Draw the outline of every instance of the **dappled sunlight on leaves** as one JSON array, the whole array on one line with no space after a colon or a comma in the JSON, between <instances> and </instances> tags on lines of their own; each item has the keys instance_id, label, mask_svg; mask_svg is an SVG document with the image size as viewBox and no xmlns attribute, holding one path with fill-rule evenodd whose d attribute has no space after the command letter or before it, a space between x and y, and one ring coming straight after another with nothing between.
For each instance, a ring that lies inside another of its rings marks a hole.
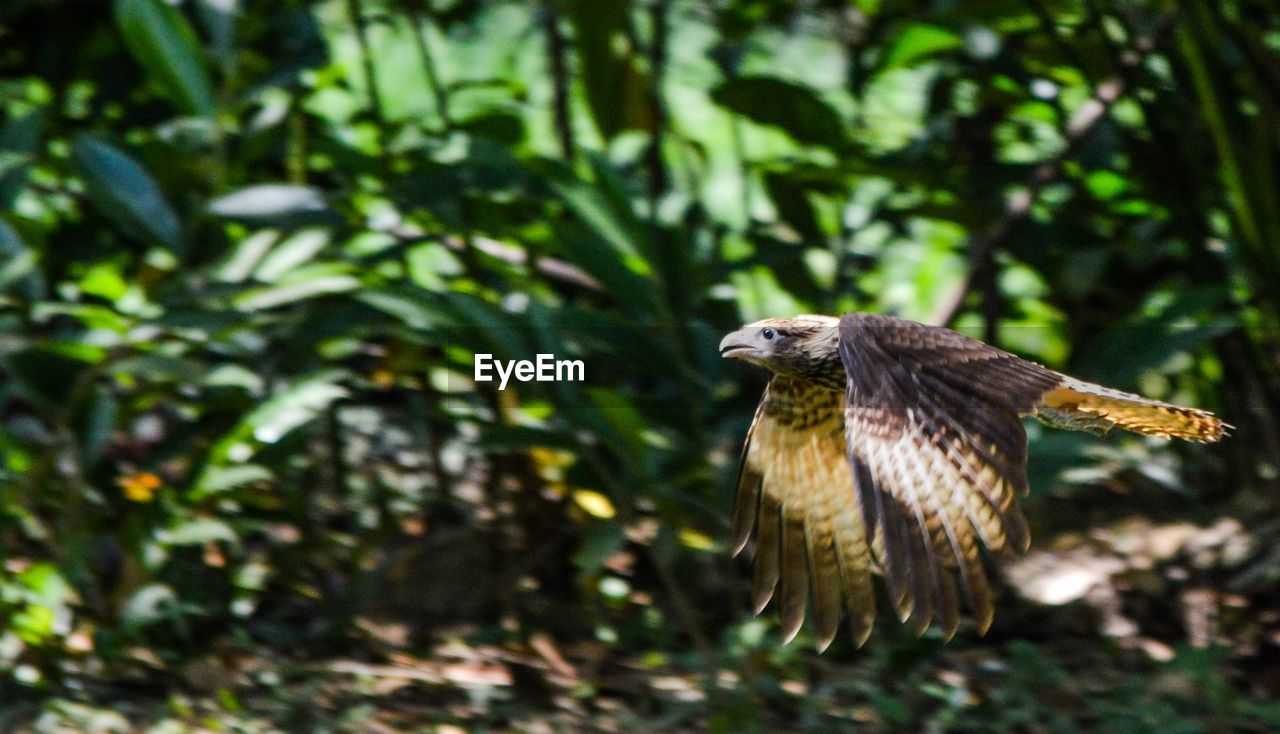
<instances>
[{"instance_id":1,"label":"dappled sunlight on leaves","mask_svg":"<svg viewBox=\"0 0 1280 734\"><path fill-rule=\"evenodd\" d=\"M1280 221L1275 9L1255 0L1165 6L1159 3L745 2L456 2L20 0L0 4L0 689L0 732L121 732L808 731L1280 731L1280 530L1277 348ZM1210 447L1029 427L1031 554L1002 567L996 623L985 639L965 627L946 645L934 631L917 640L886 613L862 649L843 634L820 656L809 631L785 646L775 617L749 615L750 570L725 552L738 452L765 377L717 356L722 333L763 316L878 311L951 326L1052 368L1222 414L1238 428L1230 440ZM581 360L583 380L484 382L473 371L477 358Z\"/></svg>"}]
</instances>

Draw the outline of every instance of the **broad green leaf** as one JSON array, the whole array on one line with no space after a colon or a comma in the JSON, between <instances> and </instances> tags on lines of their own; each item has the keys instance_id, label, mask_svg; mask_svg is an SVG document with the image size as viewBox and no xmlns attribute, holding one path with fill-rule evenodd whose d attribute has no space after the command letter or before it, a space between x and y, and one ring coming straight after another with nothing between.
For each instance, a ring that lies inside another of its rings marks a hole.
<instances>
[{"instance_id":1,"label":"broad green leaf","mask_svg":"<svg viewBox=\"0 0 1280 734\"><path fill-rule=\"evenodd\" d=\"M74 319L87 328L115 332L121 336L136 324L135 320L108 306L89 303L81 304L50 301L43 301L36 304L32 310L34 319L45 322L55 316L65 315ZM61 347L66 352L66 344ZM90 348L102 349L96 346Z\"/></svg>"},{"instance_id":2,"label":"broad green leaf","mask_svg":"<svg viewBox=\"0 0 1280 734\"><path fill-rule=\"evenodd\" d=\"M649 81L637 66L633 53L629 53L627 27L631 3L626 0L571 0L564 6L573 23L575 47L579 56L581 75L589 107L603 138L611 139L626 129L650 130L654 124L652 109L646 91Z\"/></svg>"},{"instance_id":3,"label":"broad green leaf","mask_svg":"<svg viewBox=\"0 0 1280 734\"><path fill-rule=\"evenodd\" d=\"M620 210L599 185L570 176L554 176L551 182L554 189L568 207L615 251L627 268L639 275L647 276L652 274L652 269L639 250L638 243L641 237L638 221L632 212Z\"/></svg>"},{"instance_id":4,"label":"broad green leaf","mask_svg":"<svg viewBox=\"0 0 1280 734\"><path fill-rule=\"evenodd\" d=\"M33 158L39 154L44 117L44 110L36 110L23 115L15 115L9 118L0 130L0 211L6 211L12 208L19 194L25 185Z\"/></svg>"},{"instance_id":5,"label":"broad green leaf","mask_svg":"<svg viewBox=\"0 0 1280 734\"><path fill-rule=\"evenodd\" d=\"M162 543L173 546L190 545L201 545L214 541L220 541L235 545L239 543L239 538L233 529L224 521L212 518L204 518L187 521L167 530L157 532L157 540Z\"/></svg>"},{"instance_id":6,"label":"broad green leaf","mask_svg":"<svg viewBox=\"0 0 1280 734\"><path fill-rule=\"evenodd\" d=\"M1239 324L1229 317L1214 315L1220 310L1227 293L1217 288L1183 289L1168 303L1157 306L1148 313L1095 335L1090 341L1089 347L1076 357L1073 366L1081 375L1123 387L1132 387L1144 372L1164 370L1178 354L1192 351L1207 342L1239 328Z\"/></svg>"},{"instance_id":7,"label":"broad green leaf","mask_svg":"<svg viewBox=\"0 0 1280 734\"><path fill-rule=\"evenodd\" d=\"M257 225L283 227L331 221L336 217L319 190L312 187L292 184L271 183L249 186L219 197L208 205L209 211L218 216Z\"/></svg>"},{"instance_id":8,"label":"broad green leaf","mask_svg":"<svg viewBox=\"0 0 1280 734\"><path fill-rule=\"evenodd\" d=\"M296 233L277 245L266 254L253 272L254 279L269 283L278 281L287 273L313 260L316 255L321 252L330 241L330 233L324 229L309 229Z\"/></svg>"},{"instance_id":9,"label":"broad green leaf","mask_svg":"<svg viewBox=\"0 0 1280 734\"><path fill-rule=\"evenodd\" d=\"M626 304L627 309L636 314L652 315L658 311L658 300L657 281L648 273L637 272L629 263L644 263L638 258L628 257L615 249L605 246L596 238L589 236L579 228L563 226L557 228L557 238L567 257L600 281L619 302Z\"/></svg>"},{"instance_id":10,"label":"broad green leaf","mask_svg":"<svg viewBox=\"0 0 1280 734\"><path fill-rule=\"evenodd\" d=\"M823 234L814 208L810 200L811 192L807 190L803 181L797 180L794 176L781 173L767 173L765 177L765 186L781 220L795 229L805 239L811 241L819 241Z\"/></svg>"},{"instance_id":11,"label":"broad green leaf","mask_svg":"<svg viewBox=\"0 0 1280 734\"><path fill-rule=\"evenodd\" d=\"M77 139L72 148L72 161L77 171L84 180L87 194L95 206L103 215L112 220L128 234L151 243L161 245L179 256L184 248L182 223L150 174L134 159L108 143L86 134Z\"/></svg>"},{"instance_id":12,"label":"broad green leaf","mask_svg":"<svg viewBox=\"0 0 1280 734\"><path fill-rule=\"evenodd\" d=\"M535 353L530 340L530 329L527 319L522 315L506 312L496 305L474 295L458 292L446 292L443 296L442 305L449 320L460 327L448 331L448 343L473 352L490 352L500 359L527 359Z\"/></svg>"},{"instance_id":13,"label":"broad green leaf","mask_svg":"<svg viewBox=\"0 0 1280 734\"><path fill-rule=\"evenodd\" d=\"M129 626L144 626L165 620L174 613L174 609L179 603L179 596L169 585L157 583L153 583L142 587L127 600L121 611L122 620Z\"/></svg>"},{"instance_id":14,"label":"broad green leaf","mask_svg":"<svg viewBox=\"0 0 1280 734\"><path fill-rule=\"evenodd\" d=\"M333 371L312 376L290 386L253 410L221 443L215 453L215 460L224 460L233 445L252 440L266 444L276 443L290 433L313 420L335 402L347 396L347 390L339 384L341 373ZM248 457L236 457L237 461Z\"/></svg>"},{"instance_id":15,"label":"broad green leaf","mask_svg":"<svg viewBox=\"0 0 1280 734\"><path fill-rule=\"evenodd\" d=\"M236 464L223 466L211 466L207 471L203 473L196 487L196 496L198 497L227 491L251 484L261 483L270 481L274 476L270 470L263 466L255 464Z\"/></svg>"},{"instance_id":16,"label":"broad green leaf","mask_svg":"<svg viewBox=\"0 0 1280 734\"><path fill-rule=\"evenodd\" d=\"M115 14L117 23L130 51L168 98L186 114L213 117L216 112L214 91L197 37L182 14L163 0L115 0Z\"/></svg>"},{"instance_id":17,"label":"broad green leaf","mask_svg":"<svg viewBox=\"0 0 1280 734\"><path fill-rule=\"evenodd\" d=\"M197 308L189 310L175 308L150 322L156 327L198 338L203 341L211 338L218 332L250 328L251 324L247 323L243 315L223 309L201 309Z\"/></svg>"},{"instance_id":18,"label":"broad green leaf","mask_svg":"<svg viewBox=\"0 0 1280 734\"><path fill-rule=\"evenodd\" d=\"M909 65L931 56L962 47L965 43L961 36L942 27L926 24L913 24L898 37L886 57L884 65L886 69Z\"/></svg>"},{"instance_id":19,"label":"broad green leaf","mask_svg":"<svg viewBox=\"0 0 1280 734\"><path fill-rule=\"evenodd\" d=\"M57 620L54 610L47 607L32 604L25 606L10 616L6 626L16 633L18 638L30 645L38 645L45 642L53 636L53 627Z\"/></svg>"},{"instance_id":20,"label":"broad green leaf","mask_svg":"<svg viewBox=\"0 0 1280 734\"><path fill-rule=\"evenodd\" d=\"M78 279L77 284L81 291L87 294L99 297L111 302L115 302L124 296L129 290L130 286L121 270L121 263L112 261L102 261L88 268Z\"/></svg>"},{"instance_id":21,"label":"broad green leaf","mask_svg":"<svg viewBox=\"0 0 1280 734\"><path fill-rule=\"evenodd\" d=\"M425 330L455 325L454 321L446 315L438 299L430 293L414 288L386 289L362 289L355 297L358 301L398 319L412 329Z\"/></svg>"},{"instance_id":22,"label":"broad green leaf","mask_svg":"<svg viewBox=\"0 0 1280 734\"><path fill-rule=\"evenodd\" d=\"M273 248L280 238L280 234L277 230L267 229L254 233L237 243L229 256L218 270L217 277L224 282L239 283L249 278L265 255Z\"/></svg>"},{"instance_id":23,"label":"broad green leaf","mask_svg":"<svg viewBox=\"0 0 1280 734\"><path fill-rule=\"evenodd\" d=\"M468 133L507 146L516 147L525 137L525 120L521 116L505 112L492 112L477 115L455 123L455 127Z\"/></svg>"},{"instance_id":24,"label":"broad green leaf","mask_svg":"<svg viewBox=\"0 0 1280 734\"><path fill-rule=\"evenodd\" d=\"M630 208L630 203L613 192L599 170L600 180L587 181L559 168L548 168L547 178L558 196L577 217L586 229L565 224L557 227L557 239L570 258L599 280L634 314L659 315L662 309L655 270L649 259L651 246L645 226Z\"/></svg>"},{"instance_id":25,"label":"broad green leaf","mask_svg":"<svg viewBox=\"0 0 1280 734\"><path fill-rule=\"evenodd\" d=\"M711 93L715 102L760 124L775 126L783 130L799 143L823 146L840 151L849 145L844 130L844 122L838 113L812 89L784 80L762 76L733 78L723 83Z\"/></svg>"},{"instance_id":26,"label":"broad green leaf","mask_svg":"<svg viewBox=\"0 0 1280 734\"><path fill-rule=\"evenodd\" d=\"M102 385L95 385L80 406L72 421L81 453L80 462L83 467L92 467L102 455L115 429L119 411L115 398L109 389Z\"/></svg>"},{"instance_id":27,"label":"broad green leaf","mask_svg":"<svg viewBox=\"0 0 1280 734\"><path fill-rule=\"evenodd\" d=\"M340 383L344 376L343 371L332 370L307 377L289 386L261 404L244 417L237 426L225 434L212 450L209 463L194 484L196 497L228 486L228 476L218 474L224 466L241 464L251 458L260 444L274 444L299 428L313 421L337 401L346 397L350 393Z\"/></svg>"},{"instance_id":28,"label":"broad green leaf","mask_svg":"<svg viewBox=\"0 0 1280 734\"><path fill-rule=\"evenodd\" d=\"M234 301L237 306L246 310L264 310L295 303L312 298L357 290L361 284L355 276L338 274L315 277L248 291Z\"/></svg>"},{"instance_id":29,"label":"broad green leaf","mask_svg":"<svg viewBox=\"0 0 1280 734\"><path fill-rule=\"evenodd\" d=\"M23 396L55 415L61 415L67 408L68 399L85 384L93 367L92 362L101 357L100 350L97 354L81 353L51 345L43 345L22 350L9 355L5 361L6 372L12 377Z\"/></svg>"},{"instance_id":30,"label":"broad green leaf","mask_svg":"<svg viewBox=\"0 0 1280 734\"><path fill-rule=\"evenodd\" d=\"M779 286L777 278L769 269L757 267L750 270L740 270L733 273L731 277L739 312L747 322L783 314L803 313L810 310L783 288Z\"/></svg>"},{"instance_id":31,"label":"broad green leaf","mask_svg":"<svg viewBox=\"0 0 1280 734\"><path fill-rule=\"evenodd\" d=\"M110 364L110 373L127 380L160 383L195 384L202 380L207 368L205 363L186 358L156 352L139 354L114 361Z\"/></svg>"},{"instance_id":32,"label":"broad green leaf","mask_svg":"<svg viewBox=\"0 0 1280 734\"><path fill-rule=\"evenodd\" d=\"M0 218L0 292L10 291L29 301L41 300L45 292L43 279L38 270L38 262L36 254L32 249L28 248L19 235L6 221Z\"/></svg>"},{"instance_id":33,"label":"broad green leaf","mask_svg":"<svg viewBox=\"0 0 1280 734\"><path fill-rule=\"evenodd\" d=\"M261 395L264 389L265 382L260 374L244 365L238 364L224 364L210 370L204 377L203 385L212 389L230 389L239 390L251 395Z\"/></svg>"},{"instance_id":34,"label":"broad green leaf","mask_svg":"<svg viewBox=\"0 0 1280 734\"><path fill-rule=\"evenodd\" d=\"M51 563L37 563L16 576L14 586L7 585L5 591L16 590L16 595L23 603L18 610L9 617L7 625L18 637L29 644L40 645L57 634L56 625L68 616L67 604L76 601L75 591L63 577L59 568Z\"/></svg>"},{"instance_id":35,"label":"broad green leaf","mask_svg":"<svg viewBox=\"0 0 1280 734\"><path fill-rule=\"evenodd\" d=\"M16 581L23 589L23 599L50 607L64 604L75 599L75 591L63 576L59 568L52 563L40 562L17 574Z\"/></svg>"},{"instance_id":36,"label":"broad green leaf","mask_svg":"<svg viewBox=\"0 0 1280 734\"><path fill-rule=\"evenodd\" d=\"M628 451L637 456L642 455L651 450L645 443L644 434L647 428L647 423L642 414L628 397L616 391L593 387L587 387L584 392L608 426L612 428L617 438L622 441L617 449Z\"/></svg>"}]
</instances>

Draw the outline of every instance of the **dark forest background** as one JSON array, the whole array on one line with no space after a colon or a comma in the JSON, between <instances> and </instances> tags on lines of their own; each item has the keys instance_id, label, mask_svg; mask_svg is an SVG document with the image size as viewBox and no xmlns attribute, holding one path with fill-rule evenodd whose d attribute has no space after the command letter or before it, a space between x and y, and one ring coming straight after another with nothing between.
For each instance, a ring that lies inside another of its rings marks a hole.
<instances>
[{"instance_id":1,"label":"dark forest background","mask_svg":"<svg viewBox=\"0 0 1280 734\"><path fill-rule=\"evenodd\" d=\"M0 732L772 731L1215 732L1280 730L1280 13L1270 0L753 0L478 2L439 0L6 0L0 7ZM989 635L915 639L885 615L861 651L844 634L821 656L808 636L782 647L773 617L749 615L747 564L724 548L738 450L765 375L716 356L722 333L763 316L878 311L954 327L1084 378L1219 412L1237 430L1215 447L1060 433L1031 425L1031 554L1000 567L998 616ZM585 362L584 383L472 383L474 353L520 360L542 352Z\"/></svg>"}]
</instances>

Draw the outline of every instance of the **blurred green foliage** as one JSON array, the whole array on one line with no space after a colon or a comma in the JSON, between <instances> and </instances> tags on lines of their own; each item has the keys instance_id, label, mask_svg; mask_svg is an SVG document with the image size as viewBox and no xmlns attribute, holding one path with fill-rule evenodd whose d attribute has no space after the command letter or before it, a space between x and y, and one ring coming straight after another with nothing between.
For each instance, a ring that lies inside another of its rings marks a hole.
<instances>
[{"instance_id":1,"label":"blurred green foliage","mask_svg":"<svg viewBox=\"0 0 1280 734\"><path fill-rule=\"evenodd\" d=\"M870 309L958 327L1080 376L1220 411L1240 430L1221 450L1032 432L1035 489L1152 483L1225 503L1254 518L1276 513L1280 254L1280 8L1265 0L769 1L718 1L184 0L11 0L0 7L0 632L0 698L91 677L163 676L218 642L312 652L350 647L364 618L411 619L419 643L455 634L518 644L543 631L652 661L742 669L744 690L713 696L706 724L725 732L751 728L778 699L780 682L822 664L746 615L745 576L722 547L737 450L763 378L720 363L714 348L722 331L763 316ZM997 626L1009 679L979 707L922 679L937 646L905 639L888 622L862 654L837 646L828 665L872 665L845 685L884 727L1021 731L1044 716L1038 687L1058 685L1050 655ZM1097 731L1202 731L1228 720L1276 727L1275 710L1252 710L1242 687L1215 687L1211 712L1134 684L1042 730L1072 731L1079 721L1109 722ZM473 355L525 360L542 351L586 363L585 383L472 383ZM1204 650L1173 662L1191 680L1217 680ZM820 729L827 713L816 703L789 721ZM908 671L910 695L876 683ZM935 702L925 715L903 702L923 692Z\"/></svg>"}]
</instances>

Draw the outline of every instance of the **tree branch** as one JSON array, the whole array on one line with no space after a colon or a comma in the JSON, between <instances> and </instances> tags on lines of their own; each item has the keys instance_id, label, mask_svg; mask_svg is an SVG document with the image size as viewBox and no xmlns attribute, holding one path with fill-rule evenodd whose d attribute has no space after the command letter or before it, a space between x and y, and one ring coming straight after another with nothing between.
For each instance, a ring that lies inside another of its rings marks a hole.
<instances>
[{"instance_id":1,"label":"tree branch","mask_svg":"<svg viewBox=\"0 0 1280 734\"><path fill-rule=\"evenodd\" d=\"M441 81L437 67L427 37L428 27L422 16L422 12L415 8L408 8L407 12L414 26L414 34L415 43L423 64L429 86L436 104L437 110L443 125L447 130L452 124L448 109L448 95Z\"/></svg>"},{"instance_id":2,"label":"tree branch","mask_svg":"<svg viewBox=\"0 0 1280 734\"><path fill-rule=\"evenodd\" d=\"M573 160L575 148L569 104L569 75L566 56L566 43L559 26L559 16L552 1L544 4L544 25L553 83L553 110L556 131L560 145L562 157L567 161Z\"/></svg>"},{"instance_id":3,"label":"tree branch","mask_svg":"<svg viewBox=\"0 0 1280 734\"><path fill-rule=\"evenodd\" d=\"M549 279L576 286L588 290L601 292L605 289L594 277L574 264L553 257L537 257L530 267ZM488 238L476 236L472 238L470 244L473 249L501 261L515 265L530 266L530 255L525 249ZM467 244L461 237L447 235L441 240L446 247L456 251L467 250Z\"/></svg>"},{"instance_id":4,"label":"tree branch","mask_svg":"<svg viewBox=\"0 0 1280 734\"><path fill-rule=\"evenodd\" d=\"M1092 96L1069 120L1065 133L1067 144L1059 154L1035 167L1022 188L1008 197L1001 218L984 233L971 238L968 246L971 268L965 282L938 310L931 322L951 326L963 311L969 293L986 285L987 290L994 287L996 254L1027 219L1044 189L1061 177L1063 165L1077 154L1088 136L1126 89L1124 83L1115 77L1100 82ZM998 294L984 290L983 310L987 316L998 315ZM986 336L991 337L996 325L988 322Z\"/></svg>"},{"instance_id":5,"label":"tree branch","mask_svg":"<svg viewBox=\"0 0 1280 734\"><path fill-rule=\"evenodd\" d=\"M357 42L360 48L361 60L366 82L370 105L376 120L379 124L385 123L386 119L378 88L376 70L371 51L371 45L368 35L368 24L361 10L360 0L346 0L347 10L352 19L355 29Z\"/></svg>"},{"instance_id":6,"label":"tree branch","mask_svg":"<svg viewBox=\"0 0 1280 734\"><path fill-rule=\"evenodd\" d=\"M650 143L646 155L650 178L649 182L650 216L656 218L659 199L668 187L668 177L662 155L663 137L667 119L662 93L662 88L667 58L668 10L666 0L655 0L650 9L653 37L650 49L650 70L649 103L651 108L653 129Z\"/></svg>"}]
</instances>

